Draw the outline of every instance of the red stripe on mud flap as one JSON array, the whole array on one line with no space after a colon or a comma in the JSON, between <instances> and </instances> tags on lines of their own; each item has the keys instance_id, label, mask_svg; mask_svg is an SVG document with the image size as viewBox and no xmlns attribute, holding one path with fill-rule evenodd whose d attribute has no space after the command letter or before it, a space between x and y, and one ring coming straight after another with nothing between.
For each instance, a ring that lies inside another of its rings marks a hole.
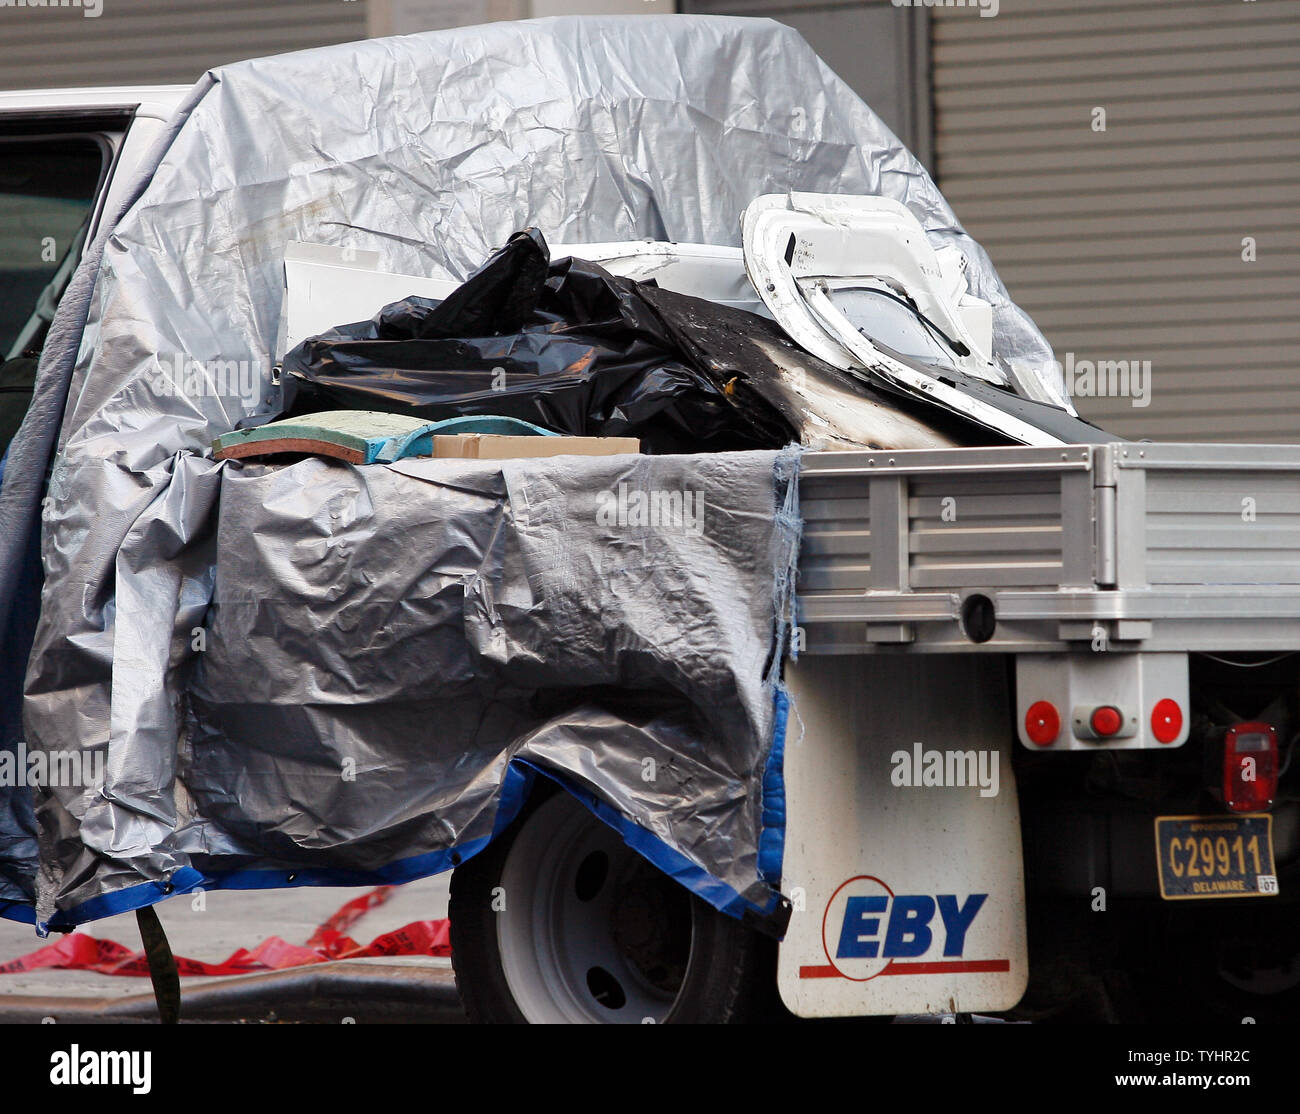
<instances>
[{"instance_id":1,"label":"red stripe on mud flap","mask_svg":"<svg viewBox=\"0 0 1300 1114\"><path fill-rule=\"evenodd\" d=\"M946 961L907 963L892 962L874 977L889 975L911 975L953 973L996 973L1010 971L1010 961L1004 960ZM798 974L801 979L810 979L844 977L834 966L801 966Z\"/></svg>"},{"instance_id":2,"label":"red stripe on mud flap","mask_svg":"<svg viewBox=\"0 0 1300 1114\"><path fill-rule=\"evenodd\" d=\"M989 973L1009 971L1010 965L1009 960L997 960L902 963L893 962L880 974L889 975L956 973Z\"/></svg>"}]
</instances>

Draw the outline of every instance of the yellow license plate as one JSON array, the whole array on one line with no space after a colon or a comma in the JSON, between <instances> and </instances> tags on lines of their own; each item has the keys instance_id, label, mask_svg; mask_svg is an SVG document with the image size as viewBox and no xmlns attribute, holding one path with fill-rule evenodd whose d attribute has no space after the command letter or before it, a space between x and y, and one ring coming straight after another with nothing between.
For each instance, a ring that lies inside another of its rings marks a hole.
<instances>
[{"instance_id":1,"label":"yellow license plate","mask_svg":"<svg viewBox=\"0 0 1300 1114\"><path fill-rule=\"evenodd\" d=\"M1155 821L1156 848L1161 896L1167 900L1203 899L1276 895L1278 889L1271 834L1271 814L1243 814L1230 816L1185 816L1157 817Z\"/></svg>"}]
</instances>

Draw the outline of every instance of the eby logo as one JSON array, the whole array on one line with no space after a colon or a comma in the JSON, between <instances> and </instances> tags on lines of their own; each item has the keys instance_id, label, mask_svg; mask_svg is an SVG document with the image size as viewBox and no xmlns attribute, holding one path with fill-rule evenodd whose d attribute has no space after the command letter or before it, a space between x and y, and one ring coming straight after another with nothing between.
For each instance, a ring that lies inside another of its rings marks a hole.
<instances>
[{"instance_id":1,"label":"eby logo","mask_svg":"<svg viewBox=\"0 0 1300 1114\"><path fill-rule=\"evenodd\" d=\"M1011 968L1009 959L964 959L968 933L989 896L980 892L962 898L952 894L922 895L898 895L879 878L859 875L841 884L830 898L823 917L822 940L828 966L801 966L800 978L843 978L863 982L879 976L1005 972Z\"/></svg>"}]
</instances>

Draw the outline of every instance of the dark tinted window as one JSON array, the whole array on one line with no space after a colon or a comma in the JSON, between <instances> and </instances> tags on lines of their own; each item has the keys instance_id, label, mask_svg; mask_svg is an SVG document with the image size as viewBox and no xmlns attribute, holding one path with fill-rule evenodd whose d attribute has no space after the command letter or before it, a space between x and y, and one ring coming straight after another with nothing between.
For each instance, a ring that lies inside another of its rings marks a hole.
<instances>
[{"instance_id":1,"label":"dark tinted window","mask_svg":"<svg viewBox=\"0 0 1300 1114\"><path fill-rule=\"evenodd\" d=\"M35 312L43 291L55 277L71 250L79 251L84 228L89 219L104 161L103 149L93 138L0 140L0 360L21 354L12 349Z\"/></svg>"},{"instance_id":2,"label":"dark tinted window","mask_svg":"<svg viewBox=\"0 0 1300 1114\"><path fill-rule=\"evenodd\" d=\"M31 402L38 358L56 304L81 253L104 163L104 147L89 137L0 139L0 460L14 436Z\"/></svg>"}]
</instances>

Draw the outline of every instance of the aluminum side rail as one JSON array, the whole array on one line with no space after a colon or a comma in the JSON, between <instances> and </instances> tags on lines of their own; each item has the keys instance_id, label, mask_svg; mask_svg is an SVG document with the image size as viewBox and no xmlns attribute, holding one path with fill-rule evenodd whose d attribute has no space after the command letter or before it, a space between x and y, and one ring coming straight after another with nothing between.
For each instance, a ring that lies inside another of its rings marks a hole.
<instances>
[{"instance_id":1,"label":"aluminum side rail","mask_svg":"<svg viewBox=\"0 0 1300 1114\"><path fill-rule=\"evenodd\" d=\"M1300 446L1116 443L1107 445L805 454L799 488L805 525L798 589L799 649L812 653L917 652L1050 652L1088 649L1183 651L1300 651Z\"/></svg>"}]
</instances>

